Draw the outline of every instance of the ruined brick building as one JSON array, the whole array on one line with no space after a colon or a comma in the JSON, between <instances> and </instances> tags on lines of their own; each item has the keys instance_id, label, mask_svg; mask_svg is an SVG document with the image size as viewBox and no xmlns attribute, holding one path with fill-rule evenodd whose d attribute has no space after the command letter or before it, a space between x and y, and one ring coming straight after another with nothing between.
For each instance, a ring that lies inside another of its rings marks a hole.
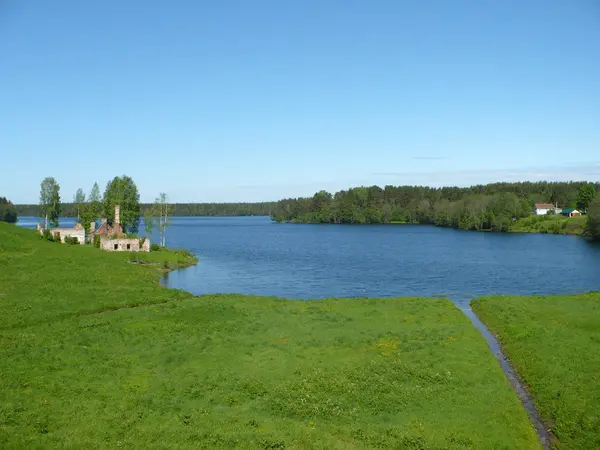
<instances>
[{"instance_id":1,"label":"ruined brick building","mask_svg":"<svg viewBox=\"0 0 600 450\"><path fill-rule=\"evenodd\" d=\"M120 223L120 206L116 204L114 221L112 227L108 222L107 218L102 218L99 229L95 229L96 223L92 222L90 226L90 232L88 236L88 242L93 242L96 235L100 238L100 248L107 251L137 251L150 252L150 243L148 239L143 240L143 242L140 246L140 239L136 238L128 237L124 231Z\"/></svg>"}]
</instances>

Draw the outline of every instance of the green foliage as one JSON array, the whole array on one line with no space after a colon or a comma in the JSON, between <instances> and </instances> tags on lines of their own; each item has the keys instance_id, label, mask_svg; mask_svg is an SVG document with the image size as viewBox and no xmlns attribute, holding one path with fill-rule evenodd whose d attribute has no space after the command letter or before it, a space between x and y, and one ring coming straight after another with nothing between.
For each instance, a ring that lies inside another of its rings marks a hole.
<instances>
[{"instance_id":1,"label":"green foliage","mask_svg":"<svg viewBox=\"0 0 600 450\"><path fill-rule=\"evenodd\" d=\"M79 241L77 237L70 236L66 236L64 239L64 243L70 245L78 245L79 243Z\"/></svg>"},{"instance_id":2,"label":"green foliage","mask_svg":"<svg viewBox=\"0 0 600 450\"><path fill-rule=\"evenodd\" d=\"M510 231L517 232L564 234L581 235L585 234L586 226L586 217L582 216L572 217L567 217L560 215L533 215L526 218L515 221L510 227Z\"/></svg>"},{"instance_id":3,"label":"green foliage","mask_svg":"<svg viewBox=\"0 0 600 450\"><path fill-rule=\"evenodd\" d=\"M102 212L102 205L98 186L95 182L88 198L88 202L83 204L79 210L77 210L80 214L79 218L80 218L79 222L84 226L86 233L90 233L90 227L91 223L96 221L101 218ZM65 215L70 215L73 205L65 205Z\"/></svg>"},{"instance_id":4,"label":"green foliage","mask_svg":"<svg viewBox=\"0 0 600 450\"><path fill-rule=\"evenodd\" d=\"M150 248L151 252L157 252L161 250L161 246L155 243L151 243Z\"/></svg>"},{"instance_id":5,"label":"green foliage","mask_svg":"<svg viewBox=\"0 0 600 450\"><path fill-rule=\"evenodd\" d=\"M505 352L534 396L537 410L547 422L558 439L556 449L599 449L600 437L599 415L600 407L600 322L600 293L579 295L559 296L507 297L489 297L475 301L472 306L477 314L500 339Z\"/></svg>"},{"instance_id":6,"label":"green foliage","mask_svg":"<svg viewBox=\"0 0 600 450\"><path fill-rule=\"evenodd\" d=\"M17 212L14 206L9 200L4 197L0 197L0 222L17 223L18 218Z\"/></svg>"},{"instance_id":7,"label":"green foliage","mask_svg":"<svg viewBox=\"0 0 600 450\"><path fill-rule=\"evenodd\" d=\"M116 205L120 205L120 223L124 230L131 233L137 233L139 226L140 209L138 188L130 177L124 175L121 177L116 177L107 183L103 199L104 216L109 219L110 224L114 219L114 209Z\"/></svg>"},{"instance_id":8,"label":"green foliage","mask_svg":"<svg viewBox=\"0 0 600 450\"><path fill-rule=\"evenodd\" d=\"M101 203L102 199L100 193L99 187L97 182L94 182L94 183L89 195L88 200L89 203Z\"/></svg>"},{"instance_id":9,"label":"green foliage","mask_svg":"<svg viewBox=\"0 0 600 450\"><path fill-rule=\"evenodd\" d=\"M101 237L97 235L94 235L92 243L95 248L99 248L100 246L101 241Z\"/></svg>"},{"instance_id":10,"label":"green foliage","mask_svg":"<svg viewBox=\"0 0 600 450\"><path fill-rule=\"evenodd\" d=\"M339 192L332 196L322 190L310 199L290 199L279 202L273 220L301 223L341 223L356 224L391 223L411 223L432 224L469 230L481 230L508 231L513 221L529 215L531 208L527 200L520 198L514 192L500 192L492 194L482 194L462 195L458 188L444 188L440 189L417 187L397 187L388 186L384 189L374 186L354 188Z\"/></svg>"},{"instance_id":11,"label":"green foliage","mask_svg":"<svg viewBox=\"0 0 600 450\"><path fill-rule=\"evenodd\" d=\"M58 220L61 212L60 193L60 187L53 177L47 177L41 182L40 195L40 213L45 219L45 226L47 229L49 225L58 226Z\"/></svg>"},{"instance_id":12,"label":"green foliage","mask_svg":"<svg viewBox=\"0 0 600 450\"><path fill-rule=\"evenodd\" d=\"M73 203L77 211L77 218L79 223L80 219L84 206L86 200L85 195L82 189L80 188L79 188L74 196Z\"/></svg>"},{"instance_id":13,"label":"green foliage","mask_svg":"<svg viewBox=\"0 0 600 450\"><path fill-rule=\"evenodd\" d=\"M45 228L40 235L41 238L48 241L53 242L60 242L60 238L58 235L56 238L50 230Z\"/></svg>"},{"instance_id":14,"label":"green foliage","mask_svg":"<svg viewBox=\"0 0 600 450\"><path fill-rule=\"evenodd\" d=\"M595 239L600 240L600 195L589 205L587 219L587 230L590 235Z\"/></svg>"},{"instance_id":15,"label":"green foliage","mask_svg":"<svg viewBox=\"0 0 600 450\"><path fill-rule=\"evenodd\" d=\"M576 208L583 213L587 212L589 206L596 196L596 192L595 188L593 184L587 184L580 187L578 191L576 203Z\"/></svg>"},{"instance_id":16,"label":"green foliage","mask_svg":"<svg viewBox=\"0 0 600 450\"><path fill-rule=\"evenodd\" d=\"M368 448L531 449L540 448L527 416L482 337L463 314L447 300L414 298L397 299L333 300L303 302L234 295L194 296L158 285L159 272L145 264L130 264L128 252L102 252L90 247L51 246L35 238L35 232L0 223L0 353L1 443L5 448L156 448L235 448L364 449ZM166 252L138 254L139 258L165 258Z\"/></svg>"},{"instance_id":17,"label":"green foliage","mask_svg":"<svg viewBox=\"0 0 600 450\"><path fill-rule=\"evenodd\" d=\"M160 193L156 199L151 209L149 209L144 212L144 225L147 236L151 236L153 229L157 229L159 234L160 244L162 247L166 246L166 232L171 223L172 207L168 202L168 196L164 193Z\"/></svg>"}]
</instances>

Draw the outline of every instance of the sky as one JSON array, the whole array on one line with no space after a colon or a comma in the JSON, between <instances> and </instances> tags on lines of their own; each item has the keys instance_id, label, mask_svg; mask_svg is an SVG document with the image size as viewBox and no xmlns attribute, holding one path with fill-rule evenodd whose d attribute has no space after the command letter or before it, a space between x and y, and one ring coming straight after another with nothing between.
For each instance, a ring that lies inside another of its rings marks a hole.
<instances>
[{"instance_id":1,"label":"sky","mask_svg":"<svg viewBox=\"0 0 600 450\"><path fill-rule=\"evenodd\" d=\"M63 201L70 201L78 187L88 193L96 180L103 189L108 179L125 174L134 178L144 202L165 191L173 202L267 201L309 195L321 189L332 191L359 185L467 185L497 181L538 180L600 180L600 3L596 0L320 0L119 1L85 2L79 0L37 1L0 0L0 194L17 203L38 203L40 180L51 175L60 183Z\"/></svg>"}]
</instances>

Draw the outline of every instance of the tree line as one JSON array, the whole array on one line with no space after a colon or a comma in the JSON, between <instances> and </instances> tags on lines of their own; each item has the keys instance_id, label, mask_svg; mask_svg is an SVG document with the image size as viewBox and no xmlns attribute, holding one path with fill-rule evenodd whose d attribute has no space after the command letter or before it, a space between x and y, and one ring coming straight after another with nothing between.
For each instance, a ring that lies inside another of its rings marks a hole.
<instances>
[{"instance_id":1,"label":"tree line","mask_svg":"<svg viewBox=\"0 0 600 450\"><path fill-rule=\"evenodd\" d=\"M15 207L8 199L4 197L0 197L0 222L16 223L18 218L17 211Z\"/></svg>"},{"instance_id":2,"label":"tree line","mask_svg":"<svg viewBox=\"0 0 600 450\"><path fill-rule=\"evenodd\" d=\"M575 207L585 212L590 207L590 218L596 210L591 206L600 188L600 183L578 182L520 182L516 183L497 183L461 188L457 187L385 186L358 187L340 191L333 194L326 191L319 191L313 197L286 199L277 202L271 217L277 222L356 224L374 224L397 223L430 224L469 230L507 231L513 221L531 215L534 203L551 203L560 207Z\"/></svg>"},{"instance_id":3,"label":"tree line","mask_svg":"<svg viewBox=\"0 0 600 450\"><path fill-rule=\"evenodd\" d=\"M274 210L277 202L257 202L255 203L174 203L170 204L171 210L173 216L217 216L221 217L228 216L270 216ZM61 217L77 217L80 210L80 205L85 202L77 201L75 198L73 202L65 203L61 203ZM22 216L32 216L37 217L41 216L39 204L21 204L15 206L17 213ZM153 210L154 203L140 203L140 213L143 217L146 211ZM86 198L82 190L81 194Z\"/></svg>"}]
</instances>

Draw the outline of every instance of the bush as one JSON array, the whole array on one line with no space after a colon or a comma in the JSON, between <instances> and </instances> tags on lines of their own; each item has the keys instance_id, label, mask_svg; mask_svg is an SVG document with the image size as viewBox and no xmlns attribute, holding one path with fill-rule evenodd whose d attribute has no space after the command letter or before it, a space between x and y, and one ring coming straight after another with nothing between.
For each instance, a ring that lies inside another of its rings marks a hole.
<instances>
[{"instance_id":1,"label":"bush","mask_svg":"<svg viewBox=\"0 0 600 450\"><path fill-rule=\"evenodd\" d=\"M154 243L152 243L150 247L150 250L153 251L160 251L161 249L161 248L158 244Z\"/></svg>"},{"instance_id":2,"label":"bush","mask_svg":"<svg viewBox=\"0 0 600 450\"><path fill-rule=\"evenodd\" d=\"M64 243L70 245L78 245L79 243L79 241L77 237L71 236L66 236L64 239Z\"/></svg>"},{"instance_id":3,"label":"bush","mask_svg":"<svg viewBox=\"0 0 600 450\"><path fill-rule=\"evenodd\" d=\"M100 246L100 240L101 240L100 236L96 235L93 238L93 245L95 248L99 248Z\"/></svg>"}]
</instances>

